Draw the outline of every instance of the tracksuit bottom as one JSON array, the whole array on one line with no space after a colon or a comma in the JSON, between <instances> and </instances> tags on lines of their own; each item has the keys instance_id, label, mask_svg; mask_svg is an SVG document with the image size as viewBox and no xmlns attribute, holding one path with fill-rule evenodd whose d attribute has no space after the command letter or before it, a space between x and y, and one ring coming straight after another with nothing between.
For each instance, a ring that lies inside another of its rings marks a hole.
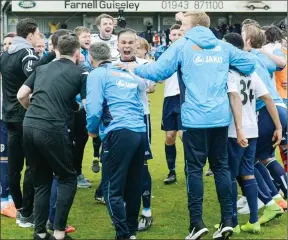
<instances>
[{"instance_id":1,"label":"tracksuit bottom","mask_svg":"<svg viewBox=\"0 0 288 240\"><path fill-rule=\"evenodd\" d=\"M16 209L22 209L21 212L22 216L27 217L31 216L33 211L34 197L34 191L33 180L29 161L31 161L27 155L26 162L26 167L24 175L23 190L23 196L21 189L21 173L23 169L24 165L24 158L25 156L23 146L23 131L22 122L13 123L9 122L6 123L8 134L8 180L9 190L14 202Z\"/></svg>"},{"instance_id":2,"label":"tracksuit bottom","mask_svg":"<svg viewBox=\"0 0 288 240\"><path fill-rule=\"evenodd\" d=\"M34 205L35 225L35 233L37 234L46 232L46 223L49 216L49 204L53 179L53 172L58 178L58 193L57 197L55 219L53 229L61 231L64 231L66 226L68 215L73 202L77 187L77 177L73 165L72 143L68 134L61 134L47 131L33 127L24 126L23 136L24 142L24 148L30 161L35 190L35 201Z\"/></svg>"},{"instance_id":3,"label":"tracksuit bottom","mask_svg":"<svg viewBox=\"0 0 288 240\"><path fill-rule=\"evenodd\" d=\"M208 158L210 167L214 174L216 189L221 209L221 221L226 220L232 220L232 190L231 175L229 170L228 161L227 145L228 137L228 127L218 127L220 128L192 129L187 129L183 134L183 140L185 159L185 171L187 184L188 200L188 207L190 214L190 224L196 223L202 221L202 217L203 191L204 193L203 184L203 168L205 165L207 157Z\"/></svg>"},{"instance_id":4,"label":"tracksuit bottom","mask_svg":"<svg viewBox=\"0 0 288 240\"><path fill-rule=\"evenodd\" d=\"M145 133L135 132L126 129L122 129L109 132L102 142L102 154L101 158L102 164L102 189L107 208L115 227L117 239L130 238L130 236L135 235L138 228L138 217L141 201L141 186L145 152Z\"/></svg>"},{"instance_id":5,"label":"tracksuit bottom","mask_svg":"<svg viewBox=\"0 0 288 240\"><path fill-rule=\"evenodd\" d=\"M78 176L82 174L82 165L85 147L88 140L88 135L86 127L86 113L84 109L82 109L78 112L74 114L74 120L73 127L74 129L72 139L73 137L74 145L73 149L74 161L74 167Z\"/></svg>"}]
</instances>

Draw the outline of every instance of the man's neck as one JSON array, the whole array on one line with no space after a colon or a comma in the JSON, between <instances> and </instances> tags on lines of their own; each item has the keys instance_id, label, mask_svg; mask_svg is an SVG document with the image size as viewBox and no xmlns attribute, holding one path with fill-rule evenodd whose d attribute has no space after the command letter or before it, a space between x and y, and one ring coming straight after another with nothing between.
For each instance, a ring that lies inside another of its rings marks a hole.
<instances>
[{"instance_id":1,"label":"man's neck","mask_svg":"<svg viewBox=\"0 0 288 240\"><path fill-rule=\"evenodd\" d=\"M71 61L76 64L76 62L74 58L70 56L66 55L60 55L61 60L62 59L64 59L62 58L67 59Z\"/></svg>"},{"instance_id":2,"label":"man's neck","mask_svg":"<svg viewBox=\"0 0 288 240\"><path fill-rule=\"evenodd\" d=\"M102 40L107 41L111 39L112 35L111 33L110 37L106 38L101 34L101 31L99 34L99 38Z\"/></svg>"},{"instance_id":3,"label":"man's neck","mask_svg":"<svg viewBox=\"0 0 288 240\"><path fill-rule=\"evenodd\" d=\"M111 59L106 59L108 60L103 60L96 62L95 67L98 67L102 65L103 64L107 63L111 63Z\"/></svg>"},{"instance_id":4,"label":"man's neck","mask_svg":"<svg viewBox=\"0 0 288 240\"><path fill-rule=\"evenodd\" d=\"M120 56L120 61L123 62L132 62L136 61L136 57L134 56L133 56L129 59L124 59L121 57Z\"/></svg>"}]
</instances>

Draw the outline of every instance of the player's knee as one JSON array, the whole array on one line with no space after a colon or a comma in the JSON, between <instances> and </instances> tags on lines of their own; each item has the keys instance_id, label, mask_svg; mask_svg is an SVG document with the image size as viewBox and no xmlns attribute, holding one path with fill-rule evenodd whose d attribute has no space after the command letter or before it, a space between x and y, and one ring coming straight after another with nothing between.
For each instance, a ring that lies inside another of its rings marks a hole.
<instances>
[{"instance_id":1,"label":"player's knee","mask_svg":"<svg viewBox=\"0 0 288 240\"><path fill-rule=\"evenodd\" d=\"M242 181L243 180L248 180L253 179L256 177L253 175L245 175L241 176Z\"/></svg>"},{"instance_id":2,"label":"player's knee","mask_svg":"<svg viewBox=\"0 0 288 240\"><path fill-rule=\"evenodd\" d=\"M170 132L167 132L166 135L166 145L174 145L176 140L176 133L172 132L174 133Z\"/></svg>"},{"instance_id":3,"label":"player's knee","mask_svg":"<svg viewBox=\"0 0 288 240\"><path fill-rule=\"evenodd\" d=\"M265 165L271 161L275 160L275 158L267 158L269 159L261 160L261 162Z\"/></svg>"}]
</instances>

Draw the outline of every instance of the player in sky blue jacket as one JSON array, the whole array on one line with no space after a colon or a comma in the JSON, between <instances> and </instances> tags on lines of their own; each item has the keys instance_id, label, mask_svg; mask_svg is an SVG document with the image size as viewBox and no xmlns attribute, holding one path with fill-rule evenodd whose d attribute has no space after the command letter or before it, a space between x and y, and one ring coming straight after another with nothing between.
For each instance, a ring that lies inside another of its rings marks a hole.
<instances>
[{"instance_id":1,"label":"player in sky blue jacket","mask_svg":"<svg viewBox=\"0 0 288 240\"><path fill-rule=\"evenodd\" d=\"M143 79L139 78L130 72L123 71L111 64L111 51L107 44L103 43L96 43L91 45L89 52L93 59L92 63L95 68L89 75L87 81L87 94L86 98L87 120L87 128L90 136L95 137L99 132L100 124L102 135L102 151L101 155L102 169L102 189L107 208L114 224L116 232L116 239L130 239L130 237L135 236L138 229L138 216L140 208L141 198L141 185L146 143L145 138L146 126L144 122L144 111L141 99L141 94L146 94L146 85ZM124 200L126 204L124 207Z\"/></svg>"},{"instance_id":2,"label":"player in sky blue jacket","mask_svg":"<svg viewBox=\"0 0 288 240\"><path fill-rule=\"evenodd\" d=\"M135 74L141 77L155 81L164 80L171 77L177 70L182 104L181 109L181 117L183 126L186 130L183 134L183 140L185 156L185 170L187 179L188 205L190 213L190 233L186 239L197 239L207 234L208 230L202 219L203 185L202 173L207 157L211 168L214 174L217 193L221 208L221 220L220 227L212 238L226 237L233 233L232 222L232 207L231 180L227 157L228 126L231 121L231 113L227 91L227 83L229 67L234 67L244 74L251 74L255 68L255 58L252 54L243 52L226 42L217 39L209 29L210 25L210 17L204 12L195 11L186 13L182 20L182 29L185 35L170 46L155 63L136 67L130 64L130 68L134 70ZM243 123L239 122L238 141L241 146L245 146L246 141L241 128Z\"/></svg>"},{"instance_id":3,"label":"player in sky blue jacket","mask_svg":"<svg viewBox=\"0 0 288 240\"><path fill-rule=\"evenodd\" d=\"M103 138L111 131L113 131L125 128L137 132L145 132L146 130L143 120L144 112L140 97L140 91L146 92L146 87L145 82L133 74L120 70L112 65L112 63L107 62L91 72L87 79L87 100L86 104L87 110L87 126L88 132L95 134L99 134L99 127L101 123L105 128ZM103 109L103 102L105 107Z\"/></svg>"},{"instance_id":4,"label":"player in sky blue jacket","mask_svg":"<svg viewBox=\"0 0 288 240\"><path fill-rule=\"evenodd\" d=\"M254 71L255 65L255 57L251 54L239 50L230 44L217 39L209 29L201 26L198 26L187 31L184 37L177 41L168 48L154 64L149 64L137 67L134 72L140 76L155 81L164 80L170 77L178 70L182 99L182 122L184 127L191 128L202 128L226 126L230 124L231 118L229 103L226 90L227 74L230 66L234 66L244 74L250 74Z\"/></svg>"}]
</instances>

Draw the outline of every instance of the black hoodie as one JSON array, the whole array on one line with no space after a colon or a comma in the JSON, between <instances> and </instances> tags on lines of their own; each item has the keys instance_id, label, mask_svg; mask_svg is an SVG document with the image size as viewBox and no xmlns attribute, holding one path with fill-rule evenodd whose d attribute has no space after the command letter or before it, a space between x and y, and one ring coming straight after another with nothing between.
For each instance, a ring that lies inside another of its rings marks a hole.
<instances>
[{"instance_id":1,"label":"black hoodie","mask_svg":"<svg viewBox=\"0 0 288 240\"><path fill-rule=\"evenodd\" d=\"M48 63L53 60L56 56L54 52L50 53L46 56L40 59L32 46L27 40L21 37L15 36L13 40L8 52L4 52L0 60L0 72L2 76L3 104L2 103L3 112L3 121L8 122L22 122L26 111L18 101L17 96L18 91L22 85L25 81L35 69L38 66Z\"/></svg>"}]
</instances>

